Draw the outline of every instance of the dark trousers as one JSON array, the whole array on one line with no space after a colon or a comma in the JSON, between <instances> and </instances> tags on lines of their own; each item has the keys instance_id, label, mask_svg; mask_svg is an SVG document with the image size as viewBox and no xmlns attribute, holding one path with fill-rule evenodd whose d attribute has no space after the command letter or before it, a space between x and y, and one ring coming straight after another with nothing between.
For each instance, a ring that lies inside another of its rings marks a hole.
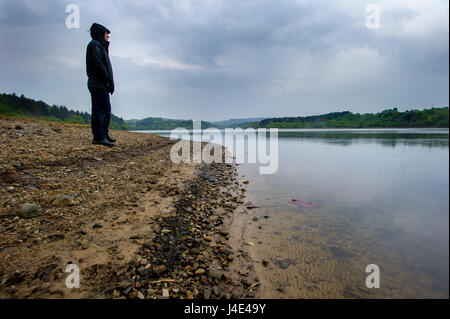
<instances>
[{"instance_id":1,"label":"dark trousers","mask_svg":"<svg viewBox=\"0 0 450 319\"><path fill-rule=\"evenodd\" d=\"M91 116L91 123L92 133L95 140L99 141L105 139L108 135L111 113L111 107L109 93L104 89L99 88L89 87L89 90L91 94L92 109Z\"/></svg>"}]
</instances>

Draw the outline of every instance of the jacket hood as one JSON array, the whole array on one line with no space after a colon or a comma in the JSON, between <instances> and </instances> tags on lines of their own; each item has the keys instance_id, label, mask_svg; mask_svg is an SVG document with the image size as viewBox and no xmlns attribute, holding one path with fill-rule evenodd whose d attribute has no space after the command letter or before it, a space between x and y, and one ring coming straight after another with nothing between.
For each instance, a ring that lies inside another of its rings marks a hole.
<instances>
[{"instance_id":1,"label":"jacket hood","mask_svg":"<svg viewBox=\"0 0 450 319\"><path fill-rule=\"evenodd\" d=\"M107 28L100 24L94 23L93 23L90 29L90 34L92 38L92 39L96 40L100 42L104 45L106 46L107 45L107 41L104 40L104 36L105 32L110 33L110 32Z\"/></svg>"}]
</instances>

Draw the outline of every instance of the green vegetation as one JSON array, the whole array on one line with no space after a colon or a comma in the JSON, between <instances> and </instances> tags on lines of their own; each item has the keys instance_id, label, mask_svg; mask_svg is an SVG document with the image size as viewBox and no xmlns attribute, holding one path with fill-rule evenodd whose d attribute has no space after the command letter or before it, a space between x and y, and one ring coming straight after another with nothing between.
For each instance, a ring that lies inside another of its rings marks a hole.
<instances>
[{"instance_id":1,"label":"green vegetation","mask_svg":"<svg viewBox=\"0 0 450 319\"><path fill-rule=\"evenodd\" d=\"M213 127L223 127L228 125L232 127L273 128L377 128L424 127L436 127L449 128L449 107L442 107L420 110L410 110L400 113L397 108L388 109L376 114L368 113L362 114L358 113L354 114L348 111L331 113L320 115L300 117L267 118L259 121L249 122L254 119L236 119L211 123L202 121L201 125L202 129ZM78 124L85 124L90 125L90 114L86 112L73 111L64 106L49 105L42 101L37 101L27 98L22 95L20 97L14 94L0 94L0 114L19 117L30 117L44 120ZM192 120L179 120L154 117L150 117L140 120L126 120L112 115L110 127L114 129L131 130L170 130L176 128L192 129Z\"/></svg>"},{"instance_id":2,"label":"green vegetation","mask_svg":"<svg viewBox=\"0 0 450 319\"><path fill-rule=\"evenodd\" d=\"M449 107L443 107L441 108L435 108L420 110L410 110L403 112L399 112L397 108L388 109L376 114L367 113L362 115L358 113L354 114L348 111L330 113L322 115L299 117L267 118L258 122L247 122L240 127L265 128L389 128L412 127L436 127L449 128Z\"/></svg>"},{"instance_id":3,"label":"green vegetation","mask_svg":"<svg viewBox=\"0 0 450 319\"><path fill-rule=\"evenodd\" d=\"M150 117L140 120L125 120L126 124L129 125L131 130L169 130L177 128L181 128L192 129L192 120L181 120L169 119L154 117ZM208 122L201 121L201 128L204 129L214 126Z\"/></svg>"},{"instance_id":4,"label":"green vegetation","mask_svg":"<svg viewBox=\"0 0 450 319\"><path fill-rule=\"evenodd\" d=\"M239 127L243 124L249 122L256 122L262 120L266 118L243 118L239 119L229 119L229 120L210 122L217 128L234 128Z\"/></svg>"},{"instance_id":5,"label":"green vegetation","mask_svg":"<svg viewBox=\"0 0 450 319\"><path fill-rule=\"evenodd\" d=\"M57 106L55 105L51 106L42 101L37 101L27 98L22 95L19 97L14 93L12 94L0 94L0 113L8 116L23 117L28 117L51 121L79 124L86 124L90 125L91 117L89 113L70 110L64 106ZM116 129L126 130L130 129L123 119L113 115L111 116L110 129Z\"/></svg>"}]
</instances>

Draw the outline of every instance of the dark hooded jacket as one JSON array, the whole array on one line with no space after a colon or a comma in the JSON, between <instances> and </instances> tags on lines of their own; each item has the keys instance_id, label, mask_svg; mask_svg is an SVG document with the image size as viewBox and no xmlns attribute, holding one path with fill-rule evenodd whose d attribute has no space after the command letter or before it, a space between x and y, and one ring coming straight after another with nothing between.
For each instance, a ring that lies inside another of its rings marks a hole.
<instances>
[{"instance_id":1,"label":"dark hooded jacket","mask_svg":"<svg viewBox=\"0 0 450 319\"><path fill-rule=\"evenodd\" d=\"M113 72L109 56L109 42L104 39L105 32L110 33L110 30L99 24L95 23L90 27L90 32L92 39L87 47L86 54L86 68L88 79L88 87L101 88L105 89L112 94L114 91L114 85Z\"/></svg>"}]
</instances>

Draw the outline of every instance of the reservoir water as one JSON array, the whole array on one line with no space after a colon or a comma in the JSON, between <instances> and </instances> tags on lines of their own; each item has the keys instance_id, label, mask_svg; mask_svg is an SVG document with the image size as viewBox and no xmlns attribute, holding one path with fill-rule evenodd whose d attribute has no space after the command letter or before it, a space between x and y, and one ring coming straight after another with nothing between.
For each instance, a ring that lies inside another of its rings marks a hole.
<instances>
[{"instance_id":1,"label":"reservoir water","mask_svg":"<svg viewBox=\"0 0 450 319\"><path fill-rule=\"evenodd\" d=\"M278 130L278 169L275 174L261 175L258 164L242 164L238 166L240 174L248 181L247 199L259 207L251 210L248 216L249 222L243 230L243 238L254 243L253 254L257 261L268 260L267 267L258 262L255 270L262 282L257 297L281 298L449 298L449 133L448 129L343 129L337 130ZM376 264L380 271L380 287L369 289L366 285L366 266ZM305 207L292 203L292 199L315 203L317 207ZM209 137L194 133L194 139L208 140ZM149 131L165 136L169 135L170 131ZM183 139L190 139L189 134L184 134ZM238 134L237 139L246 138Z\"/></svg>"}]
</instances>

